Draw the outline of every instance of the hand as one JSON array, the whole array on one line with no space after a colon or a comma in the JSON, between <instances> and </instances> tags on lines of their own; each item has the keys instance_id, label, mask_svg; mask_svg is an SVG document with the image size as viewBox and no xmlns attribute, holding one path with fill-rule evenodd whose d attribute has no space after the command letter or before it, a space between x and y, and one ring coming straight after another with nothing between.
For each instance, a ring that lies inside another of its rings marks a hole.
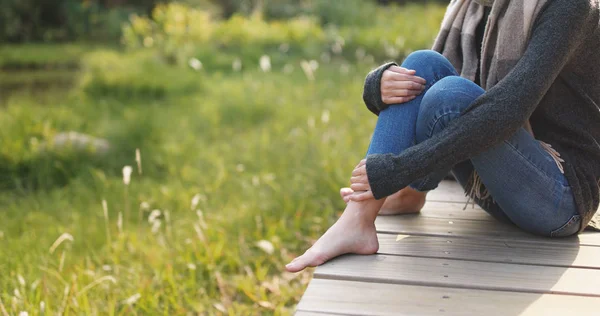
<instances>
[{"instance_id":1,"label":"hand","mask_svg":"<svg viewBox=\"0 0 600 316\"><path fill-rule=\"evenodd\" d=\"M355 192L349 196L350 201L360 202L369 199L373 199L374 197L370 187L366 170L366 159L362 159L352 172L351 183L350 188Z\"/></svg>"},{"instance_id":2,"label":"hand","mask_svg":"<svg viewBox=\"0 0 600 316\"><path fill-rule=\"evenodd\" d=\"M382 101L386 104L395 104L404 103L412 100L421 93L425 88L426 80L415 75L416 71L396 66L391 66L382 74L381 83L381 91Z\"/></svg>"}]
</instances>

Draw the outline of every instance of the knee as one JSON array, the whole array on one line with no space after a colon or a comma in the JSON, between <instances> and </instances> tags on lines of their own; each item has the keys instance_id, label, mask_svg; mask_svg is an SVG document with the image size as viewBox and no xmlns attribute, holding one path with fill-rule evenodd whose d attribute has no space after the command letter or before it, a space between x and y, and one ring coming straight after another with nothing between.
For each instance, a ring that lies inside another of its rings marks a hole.
<instances>
[{"instance_id":1,"label":"knee","mask_svg":"<svg viewBox=\"0 0 600 316\"><path fill-rule=\"evenodd\" d=\"M417 120L417 133L416 138L417 142L421 142L430 137L437 132L445 128L448 123L460 116L469 105L485 92L483 89L469 80L458 76L448 76L440 80L427 90L422 100Z\"/></svg>"},{"instance_id":2,"label":"knee","mask_svg":"<svg viewBox=\"0 0 600 316\"><path fill-rule=\"evenodd\" d=\"M450 62L444 56L437 52L432 50L420 50L409 54L402 64L403 67L409 69L413 69L417 71L417 75L425 78L428 82L428 84L432 84L438 79L446 76L457 75L456 71Z\"/></svg>"}]
</instances>

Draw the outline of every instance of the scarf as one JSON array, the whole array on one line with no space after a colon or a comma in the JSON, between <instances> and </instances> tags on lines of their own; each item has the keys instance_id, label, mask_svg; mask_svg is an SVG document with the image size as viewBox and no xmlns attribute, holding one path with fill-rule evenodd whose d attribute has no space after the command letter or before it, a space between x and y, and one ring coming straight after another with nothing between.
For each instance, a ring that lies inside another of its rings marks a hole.
<instances>
[{"instance_id":1,"label":"scarf","mask_svg":"<svg viewBox=\"0 0 600 316\"><path fill-rule=\"evenodd\" d=\"M480 84L485 91L491 88L509 73L523 54L530 37L534 21L548 0L528 0L524 1L516 0L452 0L448 7L439 32L432 49L444 55L454 66L462 77L474 81L479 66L480 68ZM484 35L480 61L477 53L476 30L484 15L484 6L491 6L491 11L488 18Z\"/></svg>"}]
</instances>

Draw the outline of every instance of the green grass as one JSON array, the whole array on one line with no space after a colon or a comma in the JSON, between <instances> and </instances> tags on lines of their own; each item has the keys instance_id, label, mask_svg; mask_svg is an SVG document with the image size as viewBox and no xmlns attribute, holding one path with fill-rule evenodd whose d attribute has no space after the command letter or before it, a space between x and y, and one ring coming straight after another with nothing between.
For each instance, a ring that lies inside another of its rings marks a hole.
<instances>
[{"instance_id":1,"label":"green grass","mask_svg":"<svg viewBox=\"0 0 600 316\"><path fill-rule=\"evenodd\" d=\"M72 43L59 45L38 43L31 43L18 45L12 44L6 44L0 45L0 69L9 69L13 70L24 69L38 69L73 68L77 67L80 58L86 53L94 49L95 44L83 43Z\"/></svg>"},{"instance_id":2,"label":"green grass","mask_svg":"<svg viewBox=\"0 0 600 316\"><path fill-rule=\"evenodd\" d=\"M25 311L38 315L43 302L46 313L118 315L131 314L221 314L244 315L292 313L310 278L310 273L290 274L283 271L284 264L303 251L334 222L344 205L338 194L339 187L347 185L352 168L364 155L376 118L363 106L361 96L364 76L376 63L335 60L320 63L313 82L301 71L300 58L273 57L273 70L264 74L258 67L258 61L240 56L244 61L243 72L227 69L222 59L204 60L203 70L172 66L147 52L122 54L103 50L84 54L82 71L73 90L13 94L0 105L0 213L0 301L10 315ZM105 156L42 145L63 131L76 131L107 139L113 150ZM126 164L134 168L130 185L124 185L121 173ZM134 150L141 149L142 173L138 174ZM431 42L436 30L432 27L420 34ZM74 238L51 247L65 232ZM108 221L104 217L102 199L108 204ZM283 71L285 63L294 67L290 74Z\"/></svg>"}]
</instances>

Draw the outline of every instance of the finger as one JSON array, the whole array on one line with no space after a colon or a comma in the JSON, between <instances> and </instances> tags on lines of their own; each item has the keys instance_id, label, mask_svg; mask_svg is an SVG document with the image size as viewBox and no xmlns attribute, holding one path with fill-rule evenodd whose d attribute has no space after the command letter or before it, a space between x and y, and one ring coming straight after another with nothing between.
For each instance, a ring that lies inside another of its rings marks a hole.
<instances>
[{"instance_id":1,"label":"finger","mask_svg":"<svg viewBox=\"0 0 600 316\"><path fill-rule=\"evenodd\" d=\"M362 159L359 163L357 167L360 167L366 165L366 161L367 161L366 159Z\"/></svg>"},{"instance_id":2,"label":"finger","mask_svg":"<svg viewBox=\"0 0 600 316\"><path fill-rule=\"evenodd\" d=\"M352 176L358 176L366 174L366 170L365 166L361 166L361 167L354 169L352 173Z\"/></svg>"},{"instance_id":3,"label":"finger","mask_svg":"<svg viewBox=\"0 0 600 316\"><path fill-rule=\"evenodd\" d=\"M414 81L393 81L389 80L382 88L382 90L387 91L385 90L403 89L419 91L423 91L425 89L425 85Z\"/></svg>"},{"instance_id":4,"label":"finger","mask_svg":"<svg viewBox=\"0 0 600 316\"><path fill-rule=\"evenodd\" d=\"M350 188L356 192L359 191L366 191L370 190L370 185L367 183L354 183L352 184L351 184Z\"/></svg>"},{"instance_id":5,"label":"finger","mask_svg":"<svg viewBox=\"0 0 600 316\"><path fill-rule=\"evenodd\" d=\"M392 66L388 68L390 71L403 74L410 74L412 75L416 73L416 70L408 69L404 67L394 66Z\"/></svg>"},{"instance_id":6,"label":"finger","mask_svg":"<svg viewBox=\"0 0 600 316\"><path fill-rule=\"evenodd\" d=\"M423 78L415 75L402 73L392 72L388 72L383 74L385 75L381 77L384 82L387 80L400 81L413 81L422 84L426 84L426 80Z\"/></svg>"},{"instance_id":7,"label":"finger","mask_svg":"<svg viewBox=\"0 0 600 316\"><path fill-rule=\"evenodd\" d=\"M382 93L382 98L383 96L392 97L405 97L416 96L422 93L422 91L420 90L397 89L396 89L392 90L387 90Z\"/></svg>"},{"instance_id":8,"label":"finger","mask_svg":"<svg viewBox=\"0 0 600 316\"><path fill-rule=\"evenodd\" d=\"M351 196L350 195L350 200L355 202L359 202L370 199L373 199L374 197L372 193L372 191L367 191L360 193L356 193Z\"/></svg>"},{"instance_id":9,"label":"finger","mask_svg":"<svg viewBox=\"0 0 600 316\"><path fill-rule=\"evenodd\" d=\"M358 176L352 176L350 180L351 184L360 183L368 183L367 177L365 175L362 175Z\"/></svg>"},{"instance_id":10,"label":"finger","mask_svg":"<svg viewBox=\"0 0 600 316\"><path fill-rule=\"evenodd\" d=\"M404 97L382 97L383 104L384 103L390 105L396 104L400 104L408 102L416 98L416 96L412 95L414 96Z\"/></svg>"}]
</instances>

